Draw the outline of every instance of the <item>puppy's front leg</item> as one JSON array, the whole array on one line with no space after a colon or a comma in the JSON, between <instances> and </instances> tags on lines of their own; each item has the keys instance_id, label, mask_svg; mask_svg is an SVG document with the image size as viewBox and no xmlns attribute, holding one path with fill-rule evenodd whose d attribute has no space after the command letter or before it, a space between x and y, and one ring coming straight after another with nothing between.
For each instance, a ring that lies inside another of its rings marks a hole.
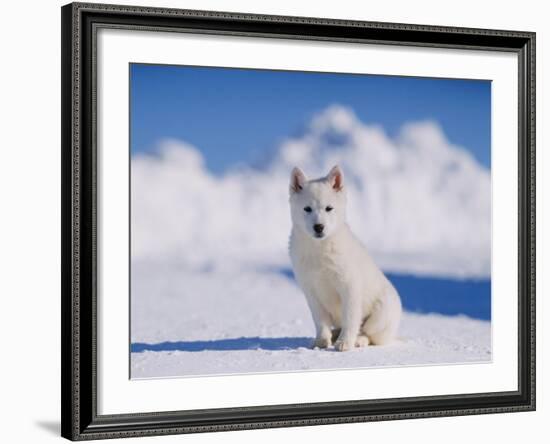
<instances>
[{"instance_id":1,"label":"puppy's front leg","mask_svg":"<svg viewBox=\"0 0 550 444\"><path fill-rule=\"evenodd\" d=\"M351 289L341 291L342 319L342 328L339 336L334 345L336 350L341 351L345 351L354 348L359 330L361 326L362 317L361 312L361 299L359 293Z\"/></svg>"},{"instance_id":2,"label":"puppy's front leg","mask_svg":"<svg viewBox=\"0 0 550 444\"><path fill-rule=\"evenodd\" d=\"M306 299L308 303L316 329L316 338L312 347L326 348L332 345L331 319L330 315L319 302L315 295L308 292L306 295Z\"/></svg>"}]
</instances>

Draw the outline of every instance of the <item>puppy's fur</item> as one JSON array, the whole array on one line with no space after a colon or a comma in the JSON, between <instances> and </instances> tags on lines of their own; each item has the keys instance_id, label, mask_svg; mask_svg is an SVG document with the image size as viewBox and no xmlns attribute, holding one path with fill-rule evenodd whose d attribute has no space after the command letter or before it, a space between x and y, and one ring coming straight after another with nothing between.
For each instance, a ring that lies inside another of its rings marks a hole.
<instances>
[{"instance_id":1,"label":"puppy's fur","mask_svg":"<svg viewBox=\"0 0 550 444\"><path fill-rule=\"evenodd\" d=\"M374 262L365 248L353 234L345 221L346 201L346 190L342 170L336 165L326 177L309 181L299 167L292 170L290 184L290 201L292 224L289 249L294 272L298 283L305 295L316 327L316 338L313 347L326 348L334 345L336 350L342 351L371 344L380 345L390 343L396 336L402 311L401 302L398 293Z\"/></svg>"}]
</instances>

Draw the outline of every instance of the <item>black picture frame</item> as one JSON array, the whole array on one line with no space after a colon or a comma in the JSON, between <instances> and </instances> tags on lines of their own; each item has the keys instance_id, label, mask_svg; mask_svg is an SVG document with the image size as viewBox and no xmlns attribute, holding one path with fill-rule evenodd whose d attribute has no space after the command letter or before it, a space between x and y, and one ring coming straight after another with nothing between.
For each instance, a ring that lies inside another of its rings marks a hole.
<instances>
[{"instance_id":1,"label":"black picture frame","mask_svg":"<svg viewBox=\"0 0 550 444\"><path fill-rule=\"evenodd\" d=\"M78 3L62 6L61 60L62 144L62 329L62 437L77 440L323 424L524 411L535 410L535 32L526 32L294 17ZM232 408L108 415L97 415L96 342L96 259L97 255L96 232L97 202L95 45L96 31L99 27L222 34L362 43L367 43L514 52L517 56L519 69L519 127L518 150L519 161L518 300L518 391L457 395Z\"/></svg>"}]
</instances>

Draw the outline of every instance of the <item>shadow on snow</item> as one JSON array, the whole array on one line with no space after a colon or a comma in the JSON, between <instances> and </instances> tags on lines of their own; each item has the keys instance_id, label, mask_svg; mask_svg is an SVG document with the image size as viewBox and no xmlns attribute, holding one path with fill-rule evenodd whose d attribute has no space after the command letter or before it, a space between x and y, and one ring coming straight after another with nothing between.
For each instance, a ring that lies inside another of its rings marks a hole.
<instances>
[{"instance_id":1,"label":"shadow on snow","mask_svg":"<svg viewBox=\"0 0 550 444\"><path fill-rule=\"evenodd\" d=\"M272 338L250 337L212 340L164 342L152 344L142 343L132 343L129 350L133 353L138 353L146 351L184 351L189 352L212 351L260 350L269 350L273 351L280 350L287 350L310 347L313 339L306 337L284 337Z\"/></svg>"}]
</instances>

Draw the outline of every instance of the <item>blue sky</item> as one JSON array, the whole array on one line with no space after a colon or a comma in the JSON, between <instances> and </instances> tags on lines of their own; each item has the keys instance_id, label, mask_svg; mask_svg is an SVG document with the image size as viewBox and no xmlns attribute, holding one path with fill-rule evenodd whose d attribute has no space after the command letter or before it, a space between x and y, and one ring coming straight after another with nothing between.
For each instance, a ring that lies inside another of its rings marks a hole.
<instances>
[{"instance_id":1,"label":"blue sky","mask_svg":"<svg viewBox=\"0 0 550 444\"><path fill-rule=\"evenodd\" d=\"M301 132L312 116L333 103L350 107L364 123L381 124L390 136L394 136L405 122L430 119L438 122L451 142L469 150L482 165L490 168L491 85L489 81L294 72L157 65L130 64L131 92L131 154L153 151L157 142L165 138L176 138L189 143L200 149L210 170L218 174L237 164L258 162L283 139Z\"/></svg>"}]
</instances>

